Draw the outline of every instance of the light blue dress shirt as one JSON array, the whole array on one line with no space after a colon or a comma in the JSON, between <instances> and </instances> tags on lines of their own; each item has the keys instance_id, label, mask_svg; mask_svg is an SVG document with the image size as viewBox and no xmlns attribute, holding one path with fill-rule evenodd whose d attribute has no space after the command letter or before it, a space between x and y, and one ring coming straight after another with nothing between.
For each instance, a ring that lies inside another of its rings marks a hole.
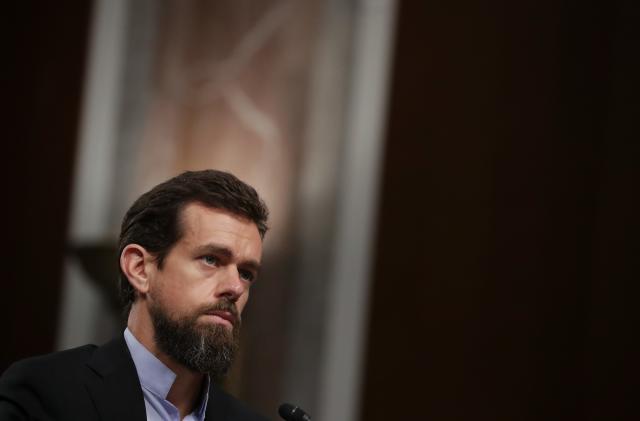
<instances>
[{"instance_id":1,"label":"light blue dress shirt","mask_svg":"<svg viewBox=\"0 0 640 421\"><path fill-rule=\"evenodd\" d=\"M177 376L173 372L139 342L127 327L124 332L125 340L135 365L142 388L145 404L147 420L152 421L180 421L179 410L170 402L166 398ZM198 408L184 418L185 421L204 421L209 392L209 378L207 377L206 384L201 398L201 402Z\"/></svg>"}]
</instances>

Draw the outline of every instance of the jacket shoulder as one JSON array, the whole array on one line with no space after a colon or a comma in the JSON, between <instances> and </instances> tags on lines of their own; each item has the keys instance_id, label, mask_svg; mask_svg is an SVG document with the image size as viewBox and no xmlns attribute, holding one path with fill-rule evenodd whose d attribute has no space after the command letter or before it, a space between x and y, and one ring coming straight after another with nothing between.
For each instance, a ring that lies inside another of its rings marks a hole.
<instances>
[{"instance_id":1,"label":"jacket shoulder","mask_svg":"<svg viewBox=\"0 0 640 421\"><path fill-rule=\"evenodd\" d=\"M21 360L10 366L0 377L0 412L7 411L23 412L32 414L37 413L50 401L57 401L64 402L73 400L73 394L77 394L78 388L82 386L82 369L97 347L92 344L76 348Z\"/></svg>"},{"instance_id":2,"label":"jacket shoulder","mask_svg":"<svg viewBox=\"0 0 640 421\"><path fill-rule=\"evenodd\" d=\"M79 347L34 357L27 358L16 362L7 369L0 379L0 381L4 380L6 376L12 377L16 374L21 374L50 375L50 373L42 370L51 370L68 369L76 365L80 365L88 361L97 347L96 345L85 345Z\"/></svg>"}]
</instances>

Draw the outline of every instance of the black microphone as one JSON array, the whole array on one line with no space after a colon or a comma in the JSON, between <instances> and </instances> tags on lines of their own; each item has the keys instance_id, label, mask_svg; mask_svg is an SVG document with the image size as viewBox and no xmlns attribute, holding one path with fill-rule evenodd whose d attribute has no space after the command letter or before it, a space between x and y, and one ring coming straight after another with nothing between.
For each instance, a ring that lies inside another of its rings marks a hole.
<instances>
[{"instance_id":1,"label":"black microphone","mask_svg":"<svg viewBox=\"0 0 640 421\"><path fill-rule=\"evenodd\" d=\"M286 421L311 421L311 417L300 408L296 406L287 403L283 403L278 410L279 415Z\"/></svg>"}]
</instances>

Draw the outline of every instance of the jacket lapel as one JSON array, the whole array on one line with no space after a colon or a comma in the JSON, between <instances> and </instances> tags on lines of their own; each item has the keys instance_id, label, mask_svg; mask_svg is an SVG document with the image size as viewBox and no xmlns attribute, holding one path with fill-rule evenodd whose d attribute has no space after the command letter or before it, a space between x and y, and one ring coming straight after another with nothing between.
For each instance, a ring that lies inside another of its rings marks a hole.
<instances>
[{"instance_id":1,"label":"jacket lapel","mask_svg":"<svg viewBox=\"0 0 640 421\"><path fill-rule=\"evenodd\" d=\"M122 335L96 350L87 364L89 373L86 379L86 385L102 421L119 420L144 421L146 417L144 399L135 367L123 337Z\"/></svg>"}]
</instances>

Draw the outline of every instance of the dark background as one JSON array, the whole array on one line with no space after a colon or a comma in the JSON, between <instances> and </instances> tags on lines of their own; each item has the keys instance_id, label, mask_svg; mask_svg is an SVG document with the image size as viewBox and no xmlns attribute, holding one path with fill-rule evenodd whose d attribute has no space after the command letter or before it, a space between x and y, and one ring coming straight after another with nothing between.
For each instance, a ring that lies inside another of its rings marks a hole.
<instances>
[{"instance_id":1,"label":"dark background","mask_svg":"<svg viewBox=\"0 0 640 421\"><path fill-rule=\"evenodd\" d=\"M0 370L4 371L16 359L52 351L54 347L61 295L62 275L70 207L70 197L86 58L91 10L91 1L77 0L59 2L35 1L11 2L4 8L2 29L9 44L2 58L4 95L2 173L3 187L2 214L4 222L1 278L3 287L0 301L1 317L10 331L3 334L3 344L0 348Z\"/></svg>"},{"instance_id":2,"label":"dark background","mask_svg":"<svg viewBox=\"0 0 640 421\"><path fill-rule=\"evenodd\" d=\"M640 15L635 1L402 1L398 15L384 170L362 402L362 420L595 420L640 419L636 396L639 387L637 328L639 209L637 203L640 75L639 46ZM51 351L54 346L74 158L91 7L88 1L32 2L12 4L3 28L10 43L4 58L5 89L3 177L6 188L3 202L4 230L2 316L8 328L0 356L0 371L17 358Z\"/></svg>"},{"instance_id":3,"label":"dark background","mask_svg":"<svg viewBox=\"0 0 640 421\"><path fill-rule=\"evenodd\" d=\"M364 420L639 420L638 322L639 268L638 248L640 208L636 199L639 177L640 16L637 2L529 0L511 1L402 1L399 14L391 98L368 349L362 406Z\"/></svg>"}]
</instances>

